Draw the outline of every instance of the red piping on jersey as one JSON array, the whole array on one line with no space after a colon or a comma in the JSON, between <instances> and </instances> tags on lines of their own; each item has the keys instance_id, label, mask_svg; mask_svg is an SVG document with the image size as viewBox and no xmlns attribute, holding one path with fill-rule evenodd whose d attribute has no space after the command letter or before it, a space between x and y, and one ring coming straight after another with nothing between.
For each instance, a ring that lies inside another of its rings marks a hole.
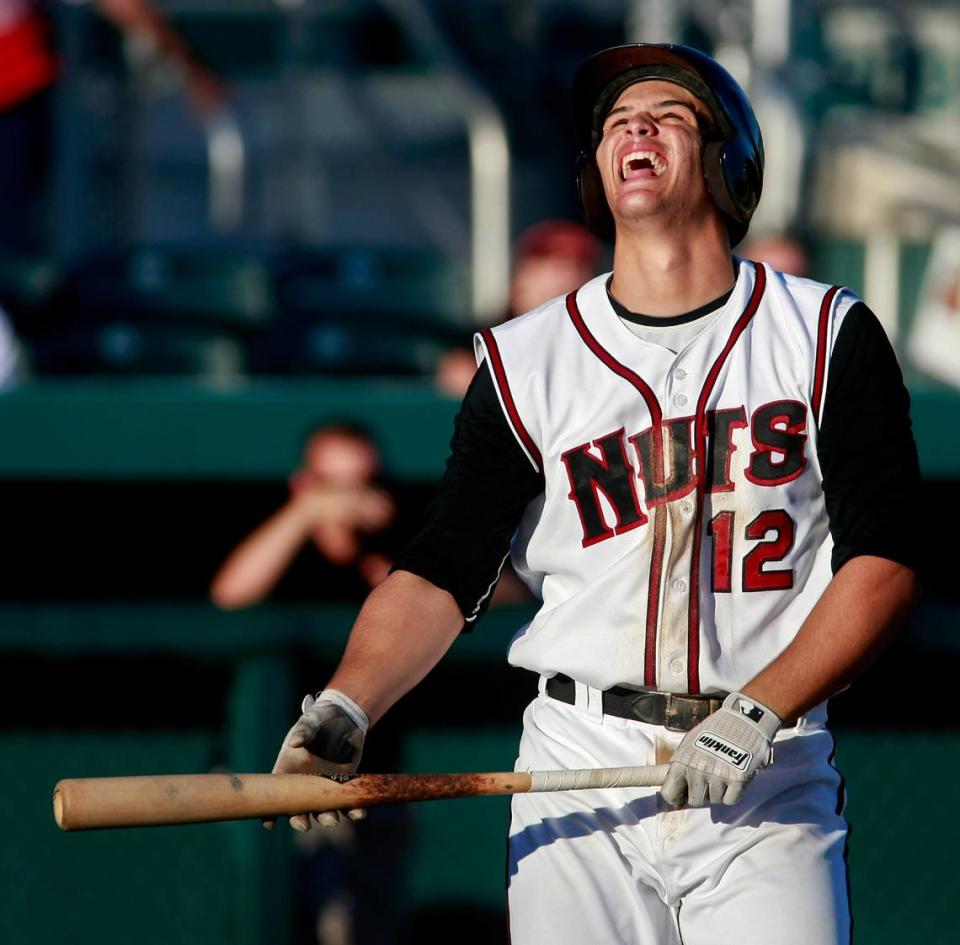
<instances>
[{"instance_id":1,"label":"red piping on jersey","mask_svg":"<svg viewBox=\"0 0 960 945\"><path fill-rule=\"evenodd\" d=\"M483 329L481 333L487 349L493 369L493 373L505 408L514 431L527 453L539 472L543 471L543 465L541 453L523 424L511 393L499 350L491 330Z\"/></svg>"},{"instance_id":2,"label":"red piping on jersey","mask_svg":"<svg viewBox=\"0 0 960 945\"><path fill-rule=\"evenodd\" d=\"M653 425L660 425L662 418L662 411L655 394L646 382L632 370L615 359L597 340L586 325L579 311L576 300L576 292L570 292L566 298L566 305L569 316L585 344L609 369L627 381L637 389L646 402L651 415Z\"/></svg>"},{"instance_id":3,"label":"red piping on jersey","mask_svg":"<svg viewBox=\"0 0 960 945\"><path fill-rule=\"evenodd\" d=\"M566 298L566 306L570 319L584 343L597 358L614 373L630 383L642 396L651 416L654 475L654 481L663 482L665 478L663 447L663 431L662 410L654 392L640 376L617 360L605 349L590 331L583 319L576 302L576 292L570 292ZM657 667L656 654L661 587L666 528L666 516L658 509L653 509L654 542L649 573L645 635L644 685L657 688Z\"/></svg>"},{"instance_id":4,"label":"red piping on jersey","mask_svg":"<svg viewBox=\"0 0 960 945\"><path fill-rule=\"evenodd\" d=\"M583 319L576 302L576 292L570 292L566 298L566 305L568 313L581 338L594 355L613 372L635 387L645 401L651 416L651 423L654 428L653 441L654 475L656 481L662 482L665 478L663 457L662 420L662 410L654 392L646 382L632 370L615 359L600 343L590 331Z\"/></svg>"},{"instance_id":5,"label":"red piping on jersey","mask_svg":"<svg viewBox=\"0 0 960 945\"><path fill-rule=\"evenodd\" d=\"M819 425L822 405L823 387L826 370L826 355L828 335L829 316L833 302L841 287L835 285L828 290L821 304L819 315L813 392L811 402L814 421Z\"/></svg>"},{"instance_id":6,"label":"red piping on jersey","mask_svg":"<svg viewBox=\"0 0 960 945\"><path fill-rule=\"evenodd\" d=\"M741 335L756 313L765 289L766 276L763 264L753 263L755 274L755 284L746 308L736 323L727 342L710 369L698 399L695 424L695 455L697 459L697 499L694 525L689 590L688 633L688 693L700 694L699 663L700 639L699 617L700 579L700 561L705 493L707 488L707 403L726 360Z\"/></svg>"}]
</instances>

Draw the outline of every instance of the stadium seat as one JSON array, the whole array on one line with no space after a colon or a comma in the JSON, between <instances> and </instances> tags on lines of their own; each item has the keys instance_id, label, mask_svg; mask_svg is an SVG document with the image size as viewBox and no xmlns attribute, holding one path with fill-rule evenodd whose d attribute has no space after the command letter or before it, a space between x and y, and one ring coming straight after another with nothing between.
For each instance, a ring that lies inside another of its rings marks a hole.
<instances>
[{"instance_id":1,"label":"stadium seat","mask_svg":"<svg viewBox=\"0 0 960 945\"><path fill-rule=\"evenodd\" d=\"M27 334L33 353L34 369L41 373L138 373L142 374L233 375L243 373L244 334L268 322L273 315L272 285L267 268L257 257L194 251L186 247L137 247L98 255L69 268L33 319Z\"/></svg>"},{"instance_id":2,"label":"stadium seat","mask_svg":"<svg viewBox=\"0 0 960 945\"><path fill-rule=\"evenodd\" d=\"M470 331L464 311L468 298L451 263L434 254L393 247L342 247L289 253L277 259L275 290L277 317L273 324L250 337L248 365L251 372L261 374L423 374L431 372L441 354Z\"/></svg>"},{"instance_id":3,"label":"stadium seat","mask_svg":"<svg viewBox=\"0 0 960 945\"><path fill-rule=\"evenodd\" d=\"M147 246L107 252L82 261L66 271L50 302L57 307L69 306L70 319L122 315L129 318L181 318L194 322L241 330L265 324L273 315L272 283L267 267L255 256L236 255L212 249L196 250L190 247L157 247Z\"/></svg>"},{"instance_id":4,"label":"stadium seat","mask_svg":"<svg viewBox=\"0 0 960 945\"><path fill-rule=\"evenodd\" d=\"M51 332L35 340L31 346L33 368L39 374L75 375L82 374L145 376L170 375L209 379L233 379L244 374L244 348L240 340L225 333L206 329L119 320L108 320L101 323L83 324Z\"/></svg>"},{"instance_id":5,"label":"stadium seat","mask_svg":"<svg viewBox=\"0 0 960 945\"><path fill-rule=\"evenodd\" d=\"M19 321L29 324L31 313L44 303L58 281L58 266L50 257L38 255L4 252L0 254L0 305Z\"/></svg>"},{"instance_id":6,"label":"stadium seat","mask_svg":"<svg viewBox=\"0 0 960 945\"><path fill-rule=\"evenodd\" d=\"M297 331L272 332L269 336L254 340L248 349L247 364L251 373L274 375L297 374L341 375L422 375L431 373L440 357L450 346L434 334L412 331L384 322L359 321L354 323L340 321L305 323Z\"/></svg>"},{"instance_id":7,"label":"stadium seat","mask_svg":"<svg viewBox=\"0 0 960 945\"><path fill-rule=\"evenodd\" d=\"M294 252L278 259L275 266L277 307L284 313L309 316L372 317L401 321L410 326L436 326L442 330L469 326L469 286L464 275L451 260L427 251L400 247L342 247Z\"/></svg>"}]
</instances>

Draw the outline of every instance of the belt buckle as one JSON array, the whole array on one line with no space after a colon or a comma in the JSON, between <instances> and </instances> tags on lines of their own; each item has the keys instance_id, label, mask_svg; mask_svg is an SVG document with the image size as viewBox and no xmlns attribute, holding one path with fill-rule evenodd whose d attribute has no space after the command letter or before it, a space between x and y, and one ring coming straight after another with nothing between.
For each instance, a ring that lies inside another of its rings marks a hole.
<instances>
[{"instance_id":1,"label":"belt buckle","mask_svg":"<svg viewBox=\"0 0 960 945\"><path fill-rule=\"evenodd\" d=\"M674 700L674 693L666 693L666 704L664 712L664 726L668 731L681 732L689 731L692 726L683 724L685 722L689 723L689 715L683 711L686 707L686 703L682 700ZM682 713L685 717L682 721L678 718Z\"/></svg>"},{"instance_id":2,"label":"belt buckle","mask_svg":"<svg viewBox=\"0 0 960 945\"><path fill-rule=\"evenodd\" d=\"M690 697L672 693L667 693L667 700L664 715L664 726L668 731L687 732L706 719L712 712L710 700L702 701Z\"/></svg>"}]
</instances>

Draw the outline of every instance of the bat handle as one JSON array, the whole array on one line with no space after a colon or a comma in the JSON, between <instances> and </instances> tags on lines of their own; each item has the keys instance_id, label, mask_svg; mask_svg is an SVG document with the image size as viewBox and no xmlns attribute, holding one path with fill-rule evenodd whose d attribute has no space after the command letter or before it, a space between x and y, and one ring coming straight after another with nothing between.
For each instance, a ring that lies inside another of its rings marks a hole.
<instances>
[{"instance_id":1,"label":"bat handle","mask_svg":"<svg viewBox=\"0 0 960 945\"><path fill-rule=\"evenodd\" d=\"M542 771L531 772L530 792L633 787L661 786L665 779L669 766L664 764L647 766L632 766L608 768Z\"/></svg>"}]
</instances>

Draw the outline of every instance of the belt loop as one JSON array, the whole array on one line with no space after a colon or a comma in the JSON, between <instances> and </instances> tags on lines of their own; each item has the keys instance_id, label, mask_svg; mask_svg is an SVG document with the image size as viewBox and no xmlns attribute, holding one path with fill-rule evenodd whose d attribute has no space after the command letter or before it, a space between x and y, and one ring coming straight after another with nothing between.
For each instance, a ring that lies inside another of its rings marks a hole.
<instances>
[{"instance_id":1,"label":"belt loop","mask_svg":"<svg viewBox=\"0 0 960 945\"><path fill-rule=\"evenodd\" d=\"M588 713L589 697L589 687L578 681L574 681L574 705L577 710L584 713Z\"/></svg>"},{"instance_id":2,"label":"belt loop","mask_svg":"<svg viewBox=\"0 0 960 945\"><path fill-rule=\"evenodd\" d=\"M575 708L599 724L603 724L603 691L579 682L575 682Z\"/></svg>"},{"instance_id":3,"label":"belt loop","mask_svg":"<svg viewBox=\"0 0 960 945\"><path fill-rule=\"evenodd\" d=\"M540 674L538 682L538 692L540 696L547 696L546 689L548 680L547 676Z\"/></svg>"},{"instance_id":4,"label":"belt loop","mask_svg":"<svg viewBox=\"0 0 960 945\"><path fill-rule=\"evenodd\" d=\"M575 708L598 724L603 724L603 695L601 690L586 685L577 681L575 685Z\"/></svg>"},{"instance_id":5,"label":"belt loop","mask_svg":"<svg viewBox=\"0 0 960 945\"><path fill-rule=\"evenodd\" d=\"M587 692L586 713L599 723L603 723L603 694L602 690L592 687L586 687Z\"/></svg>"}]
</instances>

